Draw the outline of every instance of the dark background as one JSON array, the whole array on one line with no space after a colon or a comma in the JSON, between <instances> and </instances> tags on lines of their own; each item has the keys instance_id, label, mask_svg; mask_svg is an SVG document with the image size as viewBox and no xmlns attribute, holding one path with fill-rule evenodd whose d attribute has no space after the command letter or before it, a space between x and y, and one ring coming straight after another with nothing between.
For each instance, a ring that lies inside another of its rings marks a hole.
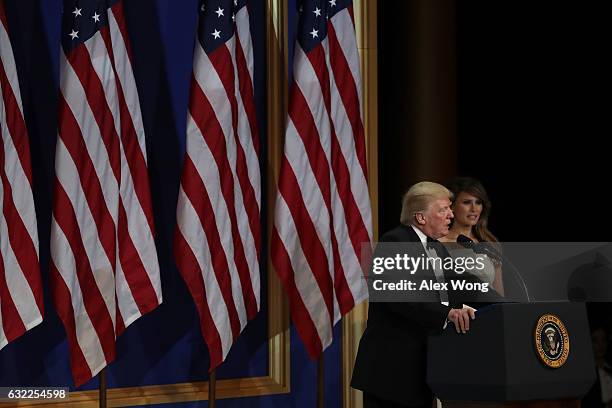
<instances>
[{"instance_id":1,"label":"dark background","mask_svg":"<svg viewBox=\"0 0 612 408\"><path fill-rule=\"evenodd\" d=\"M608 20L611 8L608 2L588 2L445 0L412 0L403 2L379 1L379 213L379 235L398 225L402 194L415 182L426 180L443 182L455 176L472 176L482 181L493 203L489 227L500 240L505 242L610 241L610 152L608 140L612 134L610 122L610 83L609 40L612 30ZM591 324L612 327L611 306L605 303L588 304Z\"/></svg>"},{"instance_id":2,"label":"dark background","mask_svg":"<svg viewBox=\"0 0 612 408\"><path fill-rule=\"evenodd\" d=\"M609 229L612 223L608 215L609 197L608 178L610 174L608 140L610 136L610 65L606 50L611 29L604 19L611 14L608 2L506 2L460 1L457 8L458 162L459 173L479 177L488 189L494 204L491 226L501 239L507 241L610 241Z\"/></svg>"},{"instance_id":3,"label":"dark background","mask_svg":"<svg viewBox=\"0 0 612 408\"><path fill-rule=\"evenodd\" d=\"M607 2L541 2L412 0L408 2L379 2L379 102L379 149L380 233L398 223L401 195L412 183L421 180L443 181L455 175L472 176L482 181L494 204L489 227L503 241L609 241L609 150L606 146L610 135L610 65L607 51L611 28L606 19L611 13ZM420 124L423 114L430 115L426 124ZM429 163L423 163L423 145L428 146L424 154ZM415 55L430 62L415 62Z\"/></svg>"}]
</instances>

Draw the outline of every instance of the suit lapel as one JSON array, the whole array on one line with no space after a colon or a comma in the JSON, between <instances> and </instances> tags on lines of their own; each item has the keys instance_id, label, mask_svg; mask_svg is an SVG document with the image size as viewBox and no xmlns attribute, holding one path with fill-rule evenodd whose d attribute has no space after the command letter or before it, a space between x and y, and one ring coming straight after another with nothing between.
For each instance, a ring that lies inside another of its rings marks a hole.
<instances>
[{"instance_id":1,"label":"suit lapel","mask_svg":"<svg viewBox=\"0 0 612 408\"><path fill-rule=\"evenodd\" d=\"M415 243L414 248L418 255L416 256L424 256L426 260L430 256L426 251L418 235L414 230L412 226L401 225L400 227L403 235L405 235L405 239L401 239L406 242L411 242ZM422 274L424 280L428 279L434 282L438 282L434 270L427 268L429 269L422 269L416 272ZM436 248L437 256L443 260L448 254L442 243L436 240L432 240ZM448 283L447 272L443 267L443 273L446 280ZM438 301L441 301L440 296L440 292L436 291Z\"/></svg>"}]
</instances>

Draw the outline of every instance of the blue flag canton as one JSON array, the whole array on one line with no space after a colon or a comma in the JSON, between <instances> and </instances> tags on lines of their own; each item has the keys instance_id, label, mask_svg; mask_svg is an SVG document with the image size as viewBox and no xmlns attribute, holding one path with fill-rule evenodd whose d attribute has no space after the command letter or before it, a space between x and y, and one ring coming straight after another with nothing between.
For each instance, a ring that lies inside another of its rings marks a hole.
<instances>
[{"instance_id":1,"label":"blue flag canton","mask_svg":"<svg viewBox=\"0 0 612 408\"><path fill-rule=\"evenodd\" d=\"M199 41L207 54L212 52L219 46L227 41L234 35L236 15L241 8L246 6L247 0L201 0L199 4L199 16L198 35Z\"/></svg>"},{"instance_id":2,"label":"blue flag canton","mask_svg":"<svg viewBox=\"0 0 612 408\"><path fill-rule=\"evenodd\" d=\"M326 38L327 34L327 24L329 19L352 4L352 0L300 0L297 5L299 15L299 19L297 37L302 49L306 52L310 51Z\"/></svg>"},{"instance_id":3,"label":"blue flag canton","mask_svg":"<svg viewBox=\"0 0 612 408\"><path fill-rule=\"evenodd\" d=\"M66 53L82 43L86 42L102 28L108 25L108 9L120 0L64 0L62 22L62 45Z\"/></svg>"}]
</instances>

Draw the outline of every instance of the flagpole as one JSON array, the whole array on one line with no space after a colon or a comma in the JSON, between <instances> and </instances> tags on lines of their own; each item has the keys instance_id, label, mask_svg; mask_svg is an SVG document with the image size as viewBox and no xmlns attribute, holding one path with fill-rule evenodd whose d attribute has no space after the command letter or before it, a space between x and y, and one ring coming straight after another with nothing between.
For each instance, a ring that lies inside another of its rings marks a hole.
<instances>
[{"instance_id":1,"label":"flagpole","mask_svg":"<svg viewBox=\"0 0 612 408\"><path fill-rule=\"evenodd\" d=\"M210 373L209 378L208 399L208 407L211 408L215 408L216 406L216 370L212 370Z\"/></svg>"},{"instance_id":2,"label":"flagpole","mask_svg":"<svg viewBox=\"0 0 612 408\"><path fill-rule=\"evenodd\" d=\"M106 408L107 406L107 397L106 393L107 389L106 374L106 367L100 371L100 372L98 376L99 382L99 407L102 408Z\"/></svg>"},{"instance_id":3,"label":"flagpole","mask_svg":"<svg viewBox=\"0 0 612 408\"><path fill-rule=\"evenodd\" d=\"M317 408L324 408L324 356L322 351L318 359L317 376Z\"/></svg>"}]
</instances>

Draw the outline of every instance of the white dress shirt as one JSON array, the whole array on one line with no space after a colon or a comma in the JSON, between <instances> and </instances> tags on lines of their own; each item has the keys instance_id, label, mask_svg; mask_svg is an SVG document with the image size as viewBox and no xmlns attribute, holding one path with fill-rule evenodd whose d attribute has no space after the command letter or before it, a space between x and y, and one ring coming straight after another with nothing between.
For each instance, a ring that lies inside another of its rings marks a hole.
<instances>
[{"instance_id":1,"label":"white dress shirt","mask_svg":"<svg viewBox=\"0 0 612 408\"><path fill-rule=\"evenodd\" d=\"M423 246L426 253L429 258L440 258L434 248L428 249L427 244L428 236L419 229L413 225L410 225L418 236ZM437 283L445 283L444 271L434 266L434 273ZM449 306L448 294L446 290L439 291L439 293L442 304ZM434 261L434 265L438 265Z\"/></svg>"},{"instance_id":2,"label":"white dress shirt","mask_svg":"<svg viewBox=\"0 0 612 408\"><path fill-rule=\"evenodd\" d=\"M411 226L419 238L421 242L428 257L434 258L438 258L437 252L433 249L427 249L427 237L421 230L417 228L413 225ZM434 272L437 282L444 283L445 281L443 271L434 268ZM441 302L444 306L449 306L448 295L446 291L439 291ZM436 404L437 408L443 408L441 401L436 397ZM443 324L443 331L447 327L449 322L448 317Z\"/></svg>"}]
</instances>

